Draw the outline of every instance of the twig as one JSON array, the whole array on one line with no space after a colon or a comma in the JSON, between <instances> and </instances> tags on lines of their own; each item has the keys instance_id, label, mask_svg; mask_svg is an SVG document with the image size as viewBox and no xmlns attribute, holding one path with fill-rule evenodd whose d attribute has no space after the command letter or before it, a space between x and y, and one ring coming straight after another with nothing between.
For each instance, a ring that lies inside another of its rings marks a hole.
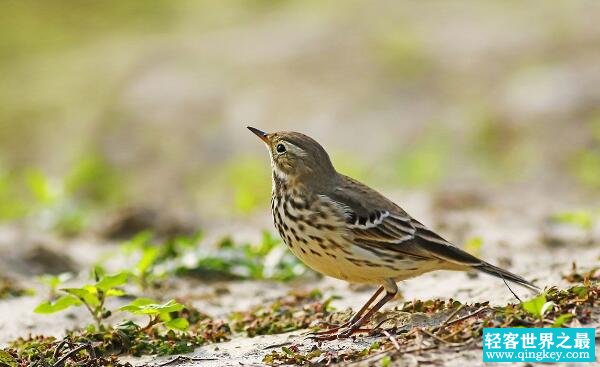
<instances>
[{"instance_id":1,"label":"twig","mask_svg":"<svg viewBox=\"0 0 600 367\"><path fill-rule=\"evenodd\" d=\"M175 363L190 362L212 361L217 360L217 358L206 358L194 357L182 356L180 355L170 360L156 365L157 366L161 367L170 365Z\"/></svg>"},{"instance_id":2,"label":"twig","mask_svg":"<svg viewBox=\"0 0 600 367\"><path fill-rule=\"evenodd\" d=\"M65 338L57 345L53 354L53 359L57 359L59 357L60 353L60 352L67 343L69 343L69 340Z\"/></svg>"},{"instance_id":3,"label":"twig","mask_svg":"<svg viewBox=\"0 0 600 367\"><path fill-rule=\"evenodd\" d=\"M450 342L424 329L419 329L420 332L436 340L449 346L456 347L464 346L464 345L468 344L472 341L471 340L467 341L468 342L458 343Z\"/></svg>"},{"instance_id":4,"label":"twig","mask_svg":"<svg viewBox=\"0 0 600 367\"><path fill-rule=\"evenodd\" d=\"M474 312L459 318L447 323L445 326L447 326L455 324L470 318L479 314L483 312L484 311L492 309L488 306L484 306L479 309L475 311Z\"/></svg>"},{"instance_id":5,"label":"twig","mask_svg":"<svg viewBox=\"0 0 600 367\"><path fill-rule=\"evenodd\" d=\"M264 350L275 348L281 347L284 346L291 344L292 344L292 342L288 342L290 341L276 344L274 344L261 348Z\"/></svg>"},{"instance_id":6,"label":"twig","mask_svg":"<svg viewBox=\"0 0 600 367\"><path fill-rule=\"evenodd\" d=\"M466 327L464 328L458 329L451 333L443 337L441 337L445 340L447 340L464 331ZM438 332L437 334L439 334Z\"/></svg>"},{"instance_id":7,"label":"twig","mask_svg":"<svg viewBox=\"0 0 600 367\"><path fill-rule=\"evenodd\" d=\"M382 330L383 332L388 338L392 343L395 348L399 351L400 350L400 346L396 338L389 333L388 331L384 330Z\"/></svg>"},{"instance_id":8,"label":"twig","mask_svg":"<svg viewBox=\"0 0 600 367\"><path fill-rule=\"evenodd\" d=\"M59 367L63 366L66 361L70 358L71 358L81 351L85 349L88 351L89 357L91 359L96 359L95 354L93 348L90 344L82 344L69 352L58 360L53 366L54 367Z\"/></svg>"},{"instance_id":9,"label":"twig","mask_svg":"<svg viewBox=\"0 0 600 367\"><path fill-rule=\"evenodd\" d=\"M435 332L445 327L459 312L465 308L465 304L462 304L450 314L442 324L432 329L432 332Z\"/></svg>"}]
</instances>

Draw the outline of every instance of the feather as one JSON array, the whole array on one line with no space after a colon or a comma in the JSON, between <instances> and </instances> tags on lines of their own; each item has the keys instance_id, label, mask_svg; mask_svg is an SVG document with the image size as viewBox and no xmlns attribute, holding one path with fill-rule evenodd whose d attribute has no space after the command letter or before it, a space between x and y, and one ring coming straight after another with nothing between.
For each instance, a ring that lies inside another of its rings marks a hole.
<instances>
[{"instance_id":1,"label":"feather","mask_svg":"<svg viewBox=\"0 0 600 367\"><path fill-rule=\"evenodd\" d=\"M539 290L536 286L519 276L484 261L454 246L448 241L409 215L401 208L380 194L355 180L341 175L343 184L338 186L331 192L327 194L321 194L322 200L326 197L328 201L335 203L337 207L342 208L341 213L346 219L348 235L354 244L377 255L386 254L395 254L422 261L439 261L439 269L448 269L453 270L473 268L480 271L526 287L533 290Z\"/></svg>"}]
</instances>

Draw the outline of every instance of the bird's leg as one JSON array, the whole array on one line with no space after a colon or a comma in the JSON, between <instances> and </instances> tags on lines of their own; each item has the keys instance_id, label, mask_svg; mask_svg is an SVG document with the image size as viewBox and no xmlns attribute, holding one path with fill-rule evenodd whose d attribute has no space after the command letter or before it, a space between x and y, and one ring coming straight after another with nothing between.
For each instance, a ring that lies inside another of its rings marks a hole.
<instances>
[{"instance_id":1,"label":"bird's leg","mask_svg":"<svg viewBox=\"0 0 600 367\"><path fill-rule=\"evenodd\" d=\"M384 289L384 286L380 286L367 302L365 303L359 311L354 314L350 320L340 325L324 331L310 333L314 336L326 335L334 333L341 329L353 324L356 323L367 310L372 303L374 302Z\"/></svg>"},{"instance_id":2,"label":"bird's leg","mask_svg":"<svg viewBox=\"0 0 600 367\"><path fill-rule=\"evenodd\" d=\"M346 338L350 336L356 332L361 330L360 328L367 322L368 322L372 315L384 306L388 302L395 297L398 291L396 283L391 279L386 279L385 284L379 289L383 290L385 287L386 293L382 299L380 300L367 312L343 331L337 334L337 338Z\"/></svg>"},{"instance_id":3,"label":"bird's leg","mask_svg":"<svg viewBox=\"0 0 600 367\"><path fill-rule=\"evenodd\" d=\"M396 295L396 293L392 293L386 292L385 296L376 304L364 315L360 319L353 323L343 331L336 336L339 338L345 338L350 336L354 333L358 331L361 327L363 325L369 320L372 315L382 307Z\"/></svg>"}]
</instances>

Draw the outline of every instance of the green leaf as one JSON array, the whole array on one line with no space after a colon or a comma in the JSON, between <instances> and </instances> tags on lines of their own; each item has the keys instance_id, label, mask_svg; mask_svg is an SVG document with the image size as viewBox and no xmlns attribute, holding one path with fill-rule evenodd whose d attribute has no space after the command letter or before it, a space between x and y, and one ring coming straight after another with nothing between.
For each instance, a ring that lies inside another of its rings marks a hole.
<instances>
[{"instance_id":1,"label":"green leaf","mask_svg":"<svg viewBox=\"0 0 600 367\"><path fill-rule=\"evenodd\" d=\"M120 289L110 289L105 292L106 297L120 297L125 295L126 293L126 292Z\"/></svg>"},{"instance_id":2,"label":"green leaf","mask_svg":"<svg viewBox=\"0 0 600 367\"><path fill-rule=\"evenodd\" d=\"M58 275L46 274L43 275L39 277L39 280L54 290L61 284L72 278L72 274L67 272Z\"/></svg>"},{"instance_id":3,"label":"green leaf","mask_svg":"<svg viewBox=\"0 0 600 367\"><path fill-rule=\"evenodd\" d=\"M136 251L145 249L150 243L153 238L152 231L145 230L138 233L130 240L123 243L121 247L126 254L130 254Z\"/></svg>"},{"instance_id":4,"label":"green leaf","mask_svg":"<svg viewBox=\"0 0 600 367\"><path fill-rule=\"evenodd\" d=\"M566 323L570 321L573 317L573 315L571 314L563 314L558 317L557 317L552 326L556 328L561 327Z\"/></svg>"},{"instance_id":5,"label":"green leaf","mask_svg":"<svg viewBox=\"0 0 600 367\"><path fill-rule=\"evenodd\" d=\"M53 302L45 301L39 304L34 310L35 313L44 314L49 314L61 311L66 309L72 306L77 306L81 305L81 301L76 297L72 295L64 295Z\"/></svg>"},{"instance_id":6,"label":"green leaf","mask_svg":"<svg viewBox=\"0 0 600 367\"><path fill-rule=\"evenodd\" d=\"M128 305L121 307L120 310L142 315L155 315L166 314L182 310L184 306L174 300L170 300L163 304L152 303L148 303L149 299L139 299L134 301ZM138 301L138 303L134 302Z\"/></svg>"},{"instance_id":7,"label":"green leaf","mask_svg":"<svg viewBox=\"0 0 600 367\"><path fill-rule=\"evenodd\" d=\"M95 286L102 291L106 291L112 288L116 288L128 282L129 276L129 272L121 272L114 275L105 275L97 282Z\"/></svg>"},{"instance_id":8,"label":"green leaf","mask_svg":"<svg viewBox=\"0 0 600 367\"><path fill-rule=\"evenodd\" d=\"M58 195L57 190L54 188L52 186L49 179L39 170L33 170L28 172L26 177L27 179L27 185L29 189L32 193L36 200L41 204L52 204L56 199Z\"/></svg>"},{"instance_id":9,"label":"green leaf","mask_svg":"<svg viewBox=\"0 0 600 367\"><path fill-rule=\"evenodd\" d=\"M140 306L144 306L157 303L155 300L148 298L141 297L136 299L130 303L131 305Z\"/></svg>"},{"instance_id":10,"label":"green leaf","mask_svg":"<svg viewBox=\"0 0 600 367\"><path fill-rule=\"evenodd\" d=\"M61 290L74 296L80 299L87 304L91 306L96 306L100 305L100 301L97 296L97 294L94 287L87 286L82 288L65 288L61 289Z\"/></svg>"},{"instance_id":11,"label":"green leaf","mask_svg":"<svg viewBox=\"0 0 600 367\"><path fill-rule=\"evenodd\" d=\"M141 308L141 307L157 303L153 300L148 298L137 298L131 302L130 303L119 308L120 311L124 311L134 313L138 313L138 312Z\"/></svg>"},{"instance_id":12,"label":"green leaf","mask_svg":"<svg viewBox=\"0 0 600 367\"><path fill-rule=\"evenodd\" d=\"M183 331L187 330L189 326L189 322L186 319L182 318L176 318L171 320L164 323L165 327L166 327L173 330Z\"/></svg>"},{"instance_id":13,"label":"green leaf","mask_svg":"<svg viewBox=\"0 0 600 367\"><path fill-rule=\"evenodd\" d=\"M391 365L391 357L389 356L385 356L381 359L380 363L381 367L387 367Z\"/></svg>"},{"instance_id":14,"label":"green leaf","mask_svg":"<svg viewBox=\"0 0 600 367\"><path fill-rule=\"evenodd\" d=\"M144 274L155 262L158 259L160 252L158 247L148 247L143 249L142 256L136 267L140 274Z\"/></svg>"},{"instance_id":15,"label":"green leaf","mask_svg":"<svg viewBox=\"0 0 600 367\"><path fill-rule=\"evenodd\" d=\"M572 287L570 290L579 297L581 298L585 297L588 293L589 291L588 287L584 286L574 286L576 287Z\"/></svg>"},{"instance_id":16,"label":"green leaf","mask_svg":"<svg viewBox=\"0 0 600 367\"><path fill-rule=\"evenodd\" d=\"M546 302L546 300L545 295L542 294L538 296L524 302L521 305L524 310L530 314L536 317L540 317L542 308Z\"/></svg>"},{"instance_id":17,"label":"green leaf","mask_svg":"<svg viewBox=\"0 0 600 367\"><path fill-rule=\"evenodd\" d=\"M16 367L18 366L17 361L12 355L7 352L3 350L0 350L0 366L5 367L3 366L10 367Z\"/></svg>"}]
</instances>

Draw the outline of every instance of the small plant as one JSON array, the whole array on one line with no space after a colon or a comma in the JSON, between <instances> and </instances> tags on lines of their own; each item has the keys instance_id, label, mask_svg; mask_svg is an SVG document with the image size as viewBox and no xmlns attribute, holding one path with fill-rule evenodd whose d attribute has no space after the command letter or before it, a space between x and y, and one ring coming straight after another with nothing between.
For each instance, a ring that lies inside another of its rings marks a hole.
<instances>
[{"instance_id":1,"label":"small plant","mask_svg":"<svg viewBox=\"0 0 600 367\"><path fill-rule=\"evenodd\" d=\"M161 244L153 242L154 237L150 231L142 231L121 246L123 252L128 255L135 255L137 259L132 271L132 278L138 285L143 290L157 286L160 282L167 274L170 269L169 262L176 261L191 248L195 247L202 237L201 233L191 236L178 236Z\"/></svg>"},{"instance_id":2,"label":"small plant","mask_svg":"<svg viewBox=\"0 0 600 367\"><path fill-rule=\"evenodd\" d=\"M140 330L146 331L158 325L163 325L167 328L172 330L183 331L187 330L189 326L188 320L182 317L172 318L172 314L183 310L184 306L174 300L170 300L163 304L159 304L153 300L146 298L137 298L129 304L121 307L119 310L128 312L135 315L149 316L149 321L147 325Z\"/></svg>"},{"instance_id":3,"label":"small plant","mask_svg":"<svg viewBox=\"0 0 600 367\"><path fill-rule=\"evenodd\" d=\"M522 303L521 302L521 307L527 312L531 315L538 319L542 323L544 319L544 315L554 307L555 303L547 300L545 294L541 294L533 298Z\"/></svg>"},{"instance_id":4,"label":"small plant","mask_svg":"<svg viewBox=\"0 0 600 367\"><path fill-rule=\"evenodd\" d=\"M242 312L234 312L229 315L229 320L234 331L244 332L249 336L276 334L288 332L308 327L327 316L332 298L322 300L322 294L316 290L309 292L293 292L284 297L275 300L270 304L258 306L248 311Z\"/></svg>"},{"instance_id":5,"label":"small plant","mask_svg":"<svg viewBox=\"0 0 600 367\"><path fill-rule=\"evenodd\" d=\"M8 352L4 350L0 350L0 366L12 367L16 367L18 366L18 362L16 358Z\"/></svg>"},{"instance_id":6,"label":"small plant","mask_svg":"<svg viewBox=\"0 0 600 367\"><path fill-rule=\"evenodd\" d=\"M600 267L597 266L583 272L578 269L577 265L574 261L572 264L571 272L562 276L565 280L571 283L585 282L590 281L600 281Z\"/></svg>"},{"instance_id":7,"label":"small plant","mask_svg":"<svg viewBox=\"0 0 600 367\"><path fill-rule=\"evenodd\" d=\"M58 291L58 287L67 281L72 279L73 275L70 273L62 273L57 275L51 274L45 274L39 277L39 280L44 284L48 286L49 290L49 298L51 299L56 298Z\"/></svg>"},{"instance_id":8,"label":"small plant","mask_svg":"<svg viewBox=\"0 0 600 367\"><path fill-rule=\"evenodd\" d=\"M59 291L66 293L53 301L45 301L41 303L35 308L34 312L42 314L49 314L62 311L72 307L76 307L83 306L87 309L94 320L98 328L103 328L102 321L110 316L113 313L105 307L106 300L111 297L123 296L125 294L119 287L127 283L129 276L129 272L122 272L112 275L101 275L95 270L95 276L96 280L95 284L87 285L77 288L63 288Z\"/></svg>"},{"instance_id":9,"label":"small plant","mask_svg":"<svg viewBox=\"0 0 600 367\"><path fill-rule=\"evenodd\" d=\"M293 345L289 347L282 347L282 352L274 351L264 356L263 363L270 365L312 365L314 360L319 357L325 352L316 346L306 353L301 353L297 345Z\"/></svg>"},{"instance_id":10,"label":"small plant","mask_svg":"<svg viewBox=\"0 0 600 367\"><path fill-rule=\"evenodd\" d=\"M257 279L271 279L285 281L290 280L306 272L306 267L282 245L281 239L272 236L270 232L264 231L261 242L254 244L238 244L228 237L221 240L216 249L199 248L197 252L189 255L188 260L178 268L178 274L192 274L206 277L211 275L228 278Z\"/></svg>"}]
</instances>

